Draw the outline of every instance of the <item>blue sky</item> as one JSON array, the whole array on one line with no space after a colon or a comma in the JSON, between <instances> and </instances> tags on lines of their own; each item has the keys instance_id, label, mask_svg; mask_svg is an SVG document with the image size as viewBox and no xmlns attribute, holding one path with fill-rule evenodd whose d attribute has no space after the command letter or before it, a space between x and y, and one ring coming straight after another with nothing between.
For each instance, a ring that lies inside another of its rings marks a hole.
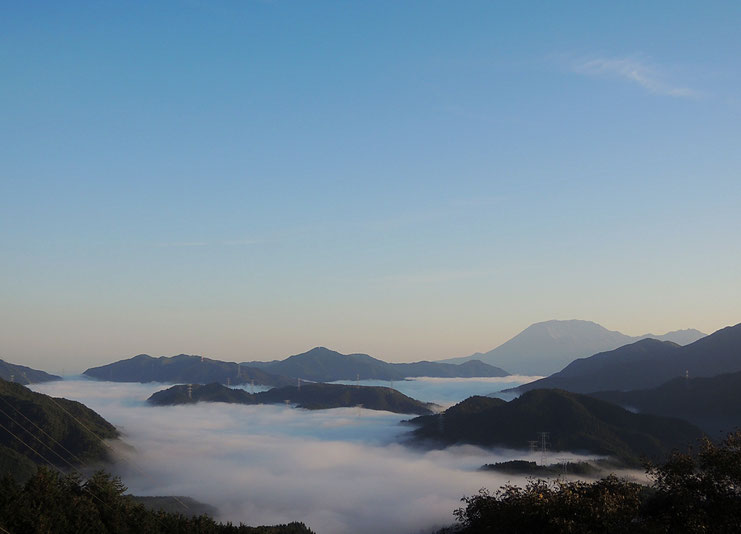
<instances>
[{"instance_id":1,"label":"blue sky","mask_svg":"<svg viewBox=\"0 0 741 534\"><path fill-rule=\"evenodd\" d=\"M192 1L168 2L42 2L4 5L0 19L0 329L3 359L68 372L142 352L153 354L198 353L235 361L281 357L321 345L398 361L441 358L492 349L533 322L555 318L584 318L633 335L691 327L709 331L741 321L741 215L741 68L741 8L736 2L623 2L595 7L593 3Z\"/></svg>"}]
</instances>

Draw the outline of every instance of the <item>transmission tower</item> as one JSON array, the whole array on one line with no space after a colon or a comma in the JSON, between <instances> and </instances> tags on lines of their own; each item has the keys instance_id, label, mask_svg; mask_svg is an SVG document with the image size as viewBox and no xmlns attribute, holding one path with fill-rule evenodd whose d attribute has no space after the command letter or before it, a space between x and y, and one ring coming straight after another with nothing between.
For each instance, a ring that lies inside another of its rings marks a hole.
<instances>
[{"instance_id":1,"label":"transmission tower","mask_svg":"<svg viewBox=\"0 0 741 534\"><path fill-rule=\"evenodd\" d=\"M536 452L538 448L538 440L530 440L528 441L530 453L531 455L535 455Z\"/></svg>"},{"instance_id":2,"label":"transmission tower","mask_svg":"<svg viewBox=\"0 0 741 534\"><path fill-rule=\"evenodd\" d=\"M548 440L549 440L549 432L539 432L540 442L541 462L542 466L546 464L548 449L550 444Z\"/></svg>"},{"instance_id":3,"label":"transmission tower","mask_svg":"<svg viewBox=\"0 0 741 534\"><path fill-rule=\"evenodd\" d=\"M192 384L188 384L187 389L188 398L191 399L192 399L192 391L193 387Z\"/></svg>"}]
</instances>

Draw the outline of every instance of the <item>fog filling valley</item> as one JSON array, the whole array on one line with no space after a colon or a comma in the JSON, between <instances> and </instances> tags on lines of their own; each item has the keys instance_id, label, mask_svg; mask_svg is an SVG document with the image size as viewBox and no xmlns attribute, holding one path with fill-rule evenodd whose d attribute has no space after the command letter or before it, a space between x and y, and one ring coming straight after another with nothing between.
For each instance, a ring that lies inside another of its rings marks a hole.
<instances>
[{"instance_id":1,"label":"fog filling valley","mask_svg":"<svg viewBox=\"0 0 741 534\"><path fill-rule=\"evenodd\" d=\"M526 484L525 477L477 471L484 464L529 456L521 451L487 450L467 445L429 451L407 447L399 443L411 427L400 423L415 416L355 408L310 411L283 405L240 405L221 403L201 403L193 405L156 407L144 403L150 395L168 385L100 382L78 379L33 385L34 391L80 401L102 415L122 432L122 445L116 446L118 460L110 470L121 477L131 494L188 496L218 508L217 520L256 525L301 521L318 533L427 532L454 522L453 510L461 506L460 499L485 487L493 490L506 483ZM466 398L466 380L416 380L404 385L415 390L419 399L449 404ZM488 382L489 392L517 384L477 379L467 380L475 390ZM584 459L575 455L558 453L559 459Z\"/></svg>"}]
</instances>

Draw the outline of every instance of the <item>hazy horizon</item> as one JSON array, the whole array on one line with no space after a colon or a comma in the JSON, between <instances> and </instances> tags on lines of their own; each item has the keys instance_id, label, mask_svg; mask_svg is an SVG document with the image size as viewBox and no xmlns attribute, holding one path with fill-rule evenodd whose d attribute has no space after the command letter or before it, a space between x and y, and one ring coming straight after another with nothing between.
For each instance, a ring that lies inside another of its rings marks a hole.
<instances>
[{"instance_id":1,"label":"hazy horizon","mask_svg":"<svg viewBox=\"0 0 741 534\"><path fill-rule=\"evenodd\" d=\"M281 360L296 354L301 354L317 347L324 347L344 354L369 354L362 351L354 350L343 351L324 345L317 345L313 347L308 347L297 353L283 354L272 357L257 358L250 360L238 357L230 359L211 354L198 354L190 352L176 352L165 354L159 354L148 352L139 352L123 355L113 355L106 359L103 355L90 358L88 364L80 368L68 365L68 362L49 361L44 357L34 358L40 362L36 367L27 361L15 361L0 354L0 358L10 363L24 365L54 374L59 374L65 377L85 376L81 374L87 369L100 366L131 358L140 354L146 354L153 357L170 357L182 354L202 356L215 360L242 363L247 363L251 361L266 361ZM466 356L480 352L484 353L497 347L512 338L506 338L503 342L486 349L465 354L447 355L434 358L410 358L395 360L387 359L380 355L374 354L369 355L375 358L392 363L403 363L424 360L434 361L451 357ZM652 334L661 335L668 332L651 332ZM511 336L514 337L528 327L522 329ZM703 332L707 335L714 332ZM638 335L644 335L649 332L645 332ZM518 376L516 372L513 376Z\"/></svg>"},{"instance_id":2,"label":"hazy horizon","mask_svg":"<svg viewBox=\"0 0 741 534\"><path fill-rule=\"evenodd\" d=\"M16 3L5 7L0 22L0 252L0 359L54 372L78 371L145 352L152 355L201 354L226 361L275 360L320 345L345 353L360 352L393 362L450 358L491 350L533 323L551 319L583 318L632 336L690 328L709 333L741 320L741 247L737 247L741 216L741 73L740 4L590 3L395 2L165 1L153 3Z\"/></svg>"}]
</instances>

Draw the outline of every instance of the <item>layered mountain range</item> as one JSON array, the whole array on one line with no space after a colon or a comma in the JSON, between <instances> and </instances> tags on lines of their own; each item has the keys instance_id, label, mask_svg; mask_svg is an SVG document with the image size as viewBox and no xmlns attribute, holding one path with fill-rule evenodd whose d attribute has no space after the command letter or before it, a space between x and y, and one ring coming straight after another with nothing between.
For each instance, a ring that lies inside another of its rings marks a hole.
<instances>
[{"instance_id":1,"label":"layered mountain range","mask_svg":"<svg viewBox=\"0 0 741 534\"><path fill-rule=\"evenodd\" d=\"M694 342L707 335L695 329L679 330L660 335L648 334L640 336L629 336L617 331L611 331L592 321L574 320L551 320L533 324L511 339L499 346L485 353L476 353L465 357L440 360L447 363L461 363L474 359L506 369L509 373L537 376L549 375L558 371L575 359L590 356L597 353L607 351L648 338L684 345Z\"/></svg>"},{"instance_id":2,"label":"layered mountain range","mask_svg":"<svg viewBox=\"0 0 741 534\"><path fill-rule=\"evenodd\" d=\"M252 361L240 364L191 355L165 356L156 358L145 354L87 370L83 373L90 378L120 382L158 382L203 384L217 382L223 384L255 384L276 387L295 384L297 379L318 382L373 379L391 381L420 376L441 377L499 377L508 375L507 371L476 361L470 361L463 364L451 364L427 361L411 363L388 363L365 354L344 354L322 347L317 347L307 352L271 362Z\"/></svg>"},{"instance_id":3,"label":"layered mountain range","mask_svg":"<svg viewBox=\"0 0 741 534\"><path fill-rule=\"evenodd\" d=\"M547 438L548 448L557 451L581 451L618 457L629 464L637 464L641 455L659 459L675 448L683 448L699 439L703 432L692 424L678 419L659 416L632 413L616 405L587 396L551 389L542 389L528 392L510 402L486 397L471 397L439 414L418 417L409 422L417 427L413 432L414 442L422 444L437 444L444 446L455 444L473 444L481 446L496 446L522 449L530 440L538 440L541 432L548 432Z\"/></svg>"},{"instance_id":4,"label":"layered mountain range","mask_svg":"<svg viewBox=\"0 0 741 534\"><path fill-rule=\"evenodd\" d=\"M655 388L626 391L606 391L590 393L590 396L622 406L630 410L646 413L682 418L698 426L714 438L718 438L741 427L741 371L709 377L687 378L683 377L675 378Z\"/></svg>"},{"instance_id":5,"label":"layered mountain range","mask_svg":"<svg viewBox=\"0 0 741 534\"><path fill-rule=\"evenodd\" d=\"M543 388L557 388L580 393L608 390L630 390L652 388L678 377L708 377L741 371L741 323L718 331L686 346L681 346L671 342L646 339L616 349L573 361L562 370L550 376L516 388L521 391Z\"/></svg>"},{"instance_id":6,"label":"layered mountain range","mask_svg":"<svg viewBox=\"0 0 741 534\"><path fill-rule=\"evenodd\" d=\"M308 351L280 360L266 362L252 361L242 365L259 368L274 374L315 381L327 382L345 380L367 379L384 380L401 380L408 378L424 376L429 377L501 377L509 375L508 371L474 360L458 364L424 361L409 363L389 363L365 354L342 354L324 347L316 347Z\"/></svg>"}]
</instances>

